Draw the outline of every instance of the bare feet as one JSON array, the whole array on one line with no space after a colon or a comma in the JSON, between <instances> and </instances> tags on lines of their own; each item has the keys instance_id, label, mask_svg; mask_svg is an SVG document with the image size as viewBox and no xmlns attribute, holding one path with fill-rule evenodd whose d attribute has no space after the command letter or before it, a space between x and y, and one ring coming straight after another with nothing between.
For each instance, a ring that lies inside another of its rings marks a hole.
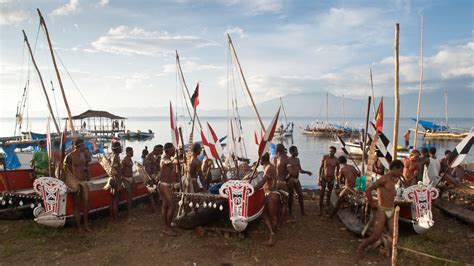
<instances>
[{"instance_id":1,"label":"bare feet","mask_svg":"<svg viewBox=\"0 0 474 266\"><path fill-rule=\"evenodd\" d=\"M177 234L170 228L166 229L164 229L163 228L162 233L169 236L177 236Z\"/></svg>"},{"instance_id":2,"label":"bare feet","mask_svg":"<svg viewBox=\"0 0 474 266\"><path fill-rule=\"evenodd\" d=\"M89 233L93 232L92 231L92 229L88 226L86 225L84 228L85 231Z\"/></svg>"},{"instance_id":3,"label":"bare feet","mask_svg":"<svg viewBox=\"0 0 474 266\"><path fill-rule=\"evenodd\" d=\"M267 243L267 246L272 247L270 246L274 246L275 242L274 238L274 234L273 232L270 236L270 237Z\"/></svg>"}]
</instances>

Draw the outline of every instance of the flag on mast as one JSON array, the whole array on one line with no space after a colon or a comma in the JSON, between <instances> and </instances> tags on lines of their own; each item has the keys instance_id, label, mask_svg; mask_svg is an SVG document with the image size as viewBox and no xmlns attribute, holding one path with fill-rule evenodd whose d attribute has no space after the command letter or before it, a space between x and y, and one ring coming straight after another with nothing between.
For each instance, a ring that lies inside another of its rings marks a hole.
<instances>
[{"instance_id":1,"label":"flag on mast","mask_svg":"<svg viewBox=\"0 0 474 266\"><path fill-rule=\"evenodd\" d=\"M199 82L198 82L194 92L192 96L191 97L191 103L194 109L196 109L199 104Z\"/></svg>"},{"instance_id":2,"label":"flag on mast","mask_svg":"<svg viewBox=\"0 0 474 266\"><path fill-rule=\"evenodd\" d=\"M207 155L209 155L207 156L216 160L220 157L219 156L215 147L208 139L205 134L203 130L201 128L200 132L201 136L201 140Z\"/></svg>"},{"instance_id":3,"label":"flag on mast","mask_svg":"<svg viewBox=\"0 0 474 266\"><path fill-rule=\"evenodd\" d=\"M269 125L266 131L264 136L260 142L258 149L258 153L259 157L263 155L264 152L268 149L269 145L273 138L275 132L281 107L280 106L277 112Z\"/></svg>"},{"instance_id":4,"label":"flag on mast","mask_svg":"<svg viewBox=\"0 0 474 266\"><path fill-rule=\"evenodd\" d=\"M177 150L179 147L179 134L177 125L174 114L171 101L170 102L170 123L171 137L173 145Z\"/></svg>"},{"instance_id":5,"label":"flag on mast","mask_svg":"<svg viewBox=\"0 0 474 266\"><path fill-rule=\"evenodd\" d=\"M471 132L460 142L452 152L452 155L449 156L456 156L456 159L451 163L450 167L455 167L462 163L462 162L465 158L469 152L474 142L474 132Z\"/></svg>"},{"instance_id":6,"label":"flag on mast","mask_svg":"<svg viewBox=\"0 0 474 266\"><path fill-rule=\"evenodd\" d=\"M210 136L211 136L210 141L215 147L216 151L217 151L218 155L221 155L223 152L221 143L217 135L214 130L208 122L207 123L207 124Z\"/></svg>"},{"instance_id":7,"label":"flag on mast","mask_svg":"<svg viewBox=\"0 0 474 266\"><path fill-rule=\"evenodd\" d=\"M382 132L383 130L383 97L382 97L379 104L375 118L375 126L378 132Z\"/></svg>"}]
</instances>

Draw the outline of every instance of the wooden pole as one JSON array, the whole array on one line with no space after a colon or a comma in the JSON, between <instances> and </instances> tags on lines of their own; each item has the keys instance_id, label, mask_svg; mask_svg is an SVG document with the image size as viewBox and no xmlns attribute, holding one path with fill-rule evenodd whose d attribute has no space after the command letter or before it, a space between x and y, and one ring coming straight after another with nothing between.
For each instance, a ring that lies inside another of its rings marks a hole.
<instances>
[{"instance_id":1,"label":"wooden pole","mask_svg":"<svg viewBox=\"0 0 474 266\"><path fill-rule=\"evenodd\" d=\"M398 136L399 124L399 108L400 104L399 93L399 23L395 23L395 41L394 45L395 51L394 59L395 69L395 84L394 88L395 100L394 126L393 131L393 150L392 152L394 161L397 157Z\"/></svg>"},{"instance_id":2,"label":"wooden pole","mask_svg":"<svg viewBox=\"0 0 474 266\"><path fill-rule=\"evenodd\" d=\"M24 37L24 41L26 42L32 61L35 68L39 77L40 82L46 99L49 111L54 123L56 129L59 135L61 132L53 111L51 105L43 80L42 76L34 58L33 53L26 34L24 30L22 30Z\"/></svg>"},{"instance_id":3,"label":"wooden pole","mask_svg":"<svg viewBox=\"0 0 474 266\"><path fill-rule=\"evenodd\" d=\"M448 94L446 89L445 92L445 109L446 123L446 127L448 127L449 126L448 121Z\"/></svg>"},{"instance_id":4,"label":"wooden pole","mask_svg":"<svg viewBox=\"0 0 474 266\"><path fill-rule=\"evenodd\" d=\"M371 93L372 97L373 107L373 113L375 116L376 112L376 100L374 95L373 82L372 72L371 68L369 69L370 79Z\"/></svg>"},{"instance_id":5,"label":"wooden pole","mask_svg":"<svg viewBox=\"0 0 474 266\"><path fill-rule=\"evenodd\" d=\"M418 134L419 122L421 106L422 89L423 75L423 48L424 40L423 42L424 24L424 18L422 15L421 20L421 37L420 66L420 72L419 91L418 100L417 113L415 130L414 139L414 146L413 146L416 150L417 144L417 138Z\"/></svg>"},{"instance_id":6,"label":"wooden pole","mask_svg":"<svg viewBox=\"0 0 474 266\"><path fill-rule=\"evenodd\" d=\"M363 143L362 160L361 171L362 169L361 175L365 174L365 168L366 150L367 141L368 131L368 125L370 117L370 116L371 97L371 96L368 97L368 101L366 117L365 129L363 137Z\"/></svg>"},{"instance_id":7,"label":"wooden pole","mask_svg":"<svg viewBox=\"0 0 474 266\"><path fill-rule=\"evenodd\" d=\"M188 96L189 100L191 100L191 96L185 80L184 74L181 67L180 62L179 54L178 54L177 50L175 50L176 56L176 60L181 79L182 79L183 84L186 90L186 92ZM201 123L198 116L196 114L199 126L202 128ZM189 109L187 109L190 116L191 116Z\"/></svg>"},{"instance_id":8,"label":"wooden pole","mask_svg":"<svg viewBox=\"0 0 474 266\"><path fill-rule=\"evenodd\" d=\"M230 34L227 34L229 44L231 47L235 58L239 68L241 75L243 81L246 89L248 93L255 112L258 120L263 131L265 132L265 128L259 113L258 111L252 95L250 91L246 80L241 66L240 62L236 53L235 48L232 42L232 40L230 36Z\"/></svg>"},{"instance_id":9,"label":"wooden pole","mask_svg":"<svg viewBox=\"0 0 474 266\"><path fill-rule=\"evenodd\" d=\"M60 87L63 99L68 115L69 124L71 129L71 137L75 137L75 131L72 120L72 116L66 96L58 68L56 62L52 45L47 27L44 19L39 9L37 9L38 14L40 18L40 24L44 26L43 27L45 31L49 47L50 50L53 63Z\"/></svg>"},{"instance_id":10,"label":"wooden pole","mask_svg":"<svg viewBox=\"0 0 474 266\"><path fill-rule=\"evenodd\" d=\"M398 234L399 228L398 224L400 208L399 206L396 206L394 216L394 221L392 241L392 250L391 265L393 266L397 265L397 258Z\"/></svg>"}]
</instances>

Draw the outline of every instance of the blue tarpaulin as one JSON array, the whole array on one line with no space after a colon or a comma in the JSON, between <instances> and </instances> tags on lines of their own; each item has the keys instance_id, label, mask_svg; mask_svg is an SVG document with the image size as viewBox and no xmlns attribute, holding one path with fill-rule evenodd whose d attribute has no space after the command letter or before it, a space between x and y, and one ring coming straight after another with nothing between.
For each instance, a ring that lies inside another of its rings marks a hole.
<instances>
[{"instance_id":1,"label":"blue tarpaulin","mask_svg":"<svg viewBox=\"0 0 474 266\"><path fill-rule=\"evenodd\" d=\"M419 120L419 123L425 130L429 130L433 132L442 131L446 131L448 127L440 125L436 124L433 122L425 120ZM416 121L417 120L412 118L412 120Z\"/></svg>"},{"instance_id":2,"label":"blue tarpaulin","mask_svg":"<svg viewBox=\"0 0 474 266\"><path fill-rule=\"evenodd\" d=\"M6 167L8 169L15 169L20 167L22 165L21 164L15 152L14 152L16 148L16 145L9 145L2 148L5 153L5 157Z\"/></svg>"}]
</instances>

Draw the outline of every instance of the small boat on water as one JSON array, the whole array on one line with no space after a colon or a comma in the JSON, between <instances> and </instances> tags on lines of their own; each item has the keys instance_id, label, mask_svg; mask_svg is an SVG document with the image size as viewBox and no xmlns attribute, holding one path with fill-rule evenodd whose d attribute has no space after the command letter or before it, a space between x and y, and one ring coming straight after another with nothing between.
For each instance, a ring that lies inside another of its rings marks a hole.
<instances>
[{"instance_id":1,"label":"small boat on water","mask_svg":"<svg viewBox=\"0 0 474 266\"><path fill-rule=\"evenodd\" d=\"M146 132L138 130L136 132L128 130L126 132L122 132L117 134L117 136L121 139L149 139L154 138L155 133L151 130L149 130Z\"/></svg>"}]
</instances>

